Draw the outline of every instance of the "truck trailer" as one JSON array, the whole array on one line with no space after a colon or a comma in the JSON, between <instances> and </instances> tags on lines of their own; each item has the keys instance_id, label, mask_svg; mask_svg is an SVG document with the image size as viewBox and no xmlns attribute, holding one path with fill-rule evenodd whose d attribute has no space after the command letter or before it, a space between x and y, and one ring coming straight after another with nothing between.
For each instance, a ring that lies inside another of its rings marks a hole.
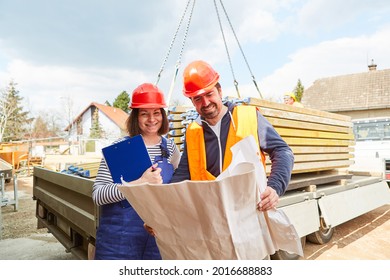
<instances>
[{"instance_id":1,"label":"truck trailer","mask_svg":"<svg viewBox=\"0 0 390 280\"><path fill-rule=\"evenodd\" d=\"M324 245L331 240L335 227L379 207L390 203L390 193L388 185L382 176L358 176L349 172L348 167L354 163L353 156L355 141L350 117L306 108L300 108L254 98L248 98L237 100L229 98L235 102L250 106L256 106L271 123L282 137L294 151L295 161L290 183L286 192L279 200L278 208L283 210L294 225L304 246L306 241ZM36 215L39 228L47 228L66 249L80 259L93 259L96 231L99 221L99 208L92 202L92 190L94 179L54 171L40 167L34 167L33 198L36 202ZM171 129L167 137L173 137L180 150L182 148L186 125L192 121L194 110L185 106L178 106L167 109ZM278 251L270 258L275 259L297 259L299 256L283 251ZM270 160L266 159L266 173L270 173Z\"/></svg>"}]
</instances>

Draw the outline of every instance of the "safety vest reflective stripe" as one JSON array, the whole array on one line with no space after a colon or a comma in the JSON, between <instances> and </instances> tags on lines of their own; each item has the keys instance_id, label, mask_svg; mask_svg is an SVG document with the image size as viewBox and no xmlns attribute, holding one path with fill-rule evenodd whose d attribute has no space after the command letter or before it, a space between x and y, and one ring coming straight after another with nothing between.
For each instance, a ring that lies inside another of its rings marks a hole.
<instances>
[{"instance_id":1,"label":"safety vest reflective stripe","mask_svg":"<svg viewBox=\"0 0 390 280\"><path fill-rule=\"evenodd\" d=\"M260 148L257 132L257 116L256 112L257 108L254 106L239 105L234 108L233 113L233 119L230 124L226 146L223 167L223 171L227 168L231 162L232 158L232 154L230 148L236 143L242 139L252 134ZM211 173L207 171L206 153L203 130L201 125L193 121L188 127L186 131L186 137L188 160L191 180L214 180L215 178ZM261 160L265 165L265 156L261 151Z\"/></svg>"}]
</instances>

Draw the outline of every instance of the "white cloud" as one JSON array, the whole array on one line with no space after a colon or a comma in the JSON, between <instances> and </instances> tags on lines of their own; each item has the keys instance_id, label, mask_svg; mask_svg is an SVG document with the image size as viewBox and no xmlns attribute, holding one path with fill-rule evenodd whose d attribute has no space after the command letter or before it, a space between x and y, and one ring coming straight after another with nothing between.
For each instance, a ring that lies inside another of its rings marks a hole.
<instances>
[{"instance_id":1,"label":"white cloud","mask_svg":"<svg viewBox=\"0 0 390 280\"><path fill-rule=\"evenodd\" d=\"M18 89L24 98L31 100L30 105L35 112L42 108L60 107L60 96L72 96L81 110L93 101L102 103L106 100L112 101L123 90L130 92L141 82L154 82L187 1L175 0L147 1L141 5L139 1L118 1L117 6L98 2L92 11L86 3L61 4L59 8L55 5L46 5L39 1L21 6L11 1L7 7L0 5L7 12L5 18L0 19L0 75L1 89L12 77L18 84ZM389 68L390 27L385 25L389 9L388 0L357 1L315 0L273 0L265 1L244 0L240 1L223 1L227 12L250 64L263 95L277 97L294 88L299 78L307 89L316 78L367 71L367 63L373 58L378 65L378 69ZM229 66L217 18L212 1L197 1L187 39L172 99L181 98L182 70L188 62L194 59L202 59L219 68L225 93L234 96ZM159 85L167 94L182 44L185 19L162 75ZM231 57L238 58L238 49L221 8L220 12ZM259 96L252 84L242 84L239 91L244 95ZM239 80L241 75L246 75L248 69L243 65L235 70ZM17 12L22 20L14 24L10 17ZM350 29L355 22L359 28L368 24L366 29ZM233 64L236 68L240 62L235 60ZM256 72L262 72L262 80Z\"/></svg>"},{"instance_id":2,"label":"white cloud","mask_svg":"<svg viewBox=\"0 0 390 280\"><path fill-rule=\"evenodd\" d=\"M324 31L331 31L339 29L344 24L352 22L354 20L360 22L371 21L376 18L377 21L382 18L387 20L390 7L387 0L375 0L371 1L361 0L346 0L342 1L336 0L312 0L310 1L305 1L301 9L297 13L297 30L302 33L315 34L315 33L320 34Z\"/></svg>"},{"instance_id":3,"label":"white cloud","mask_svg":"<svg viewBox=\"0 0 390 280\"><path fill-rule=\"evenodd\" d=\"M390 48L390 26L382 29L371 36L361 36L353 38L343 38L335 40L323 42L300 50L290 56L290 61L263 79L260 83L266 96L281 96L284 92L293 90L299 78L301 80L306 89L317 79L333 76L363 72L368 71L367 65L371 63L372 57L378 65L378 70L383 69L388 69L390 66L390 58L387 53Z\"/></svg>"},{"instance_id":4,"label":"white cloud","mask_svg":"<svg viewBox=\"0 0 390 280\"><path fill-rule=\"evenodd\" d=\"M13 79L18 84L17 87L21 95L29 104L30 109L36 112L43 110L54 109L59 109L63 103L62 97L69 97L73 99L75 106L75 110L81 110L92 102L104 103L107 100L112 103L117 96L124 90L130 93L140 83L149 79L140 71L132 71L120 69L84 68L77 68L58 66L41 66L33 65L19 60L15 60L9 63L6 72L0 73L0 79L3 84L7 84L9 80Z\"/></svg>"}]
</instances>

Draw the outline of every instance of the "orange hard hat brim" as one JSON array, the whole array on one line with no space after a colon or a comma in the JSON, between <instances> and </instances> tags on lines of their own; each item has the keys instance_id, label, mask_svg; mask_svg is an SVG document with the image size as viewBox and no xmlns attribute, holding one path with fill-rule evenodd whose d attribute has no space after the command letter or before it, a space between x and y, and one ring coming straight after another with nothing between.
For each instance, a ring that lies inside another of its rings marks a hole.
<instances>
[{"instance_id":1,"label":"orange hard hat brim","mask_svg":"<svg viewBox=\"0 0 390 280\"><path fill-rule=\"evenodd\" d=\"M211 91L215 86L218 83L219 79L219 75L217 72L213 80L210 84L205 87L195 91L186 91L184 87L183 92L183 93L185 96L190 98L193 97L197 96L202 95Z\"/></svg>"},{"instance_id":2,"label":"orange hard hat brim","mask_svg":"<svg viewBox=\"0 0 390 280\"><path fill-rule=\"evenodd\" d=\"M134 103L129 107L133 109L138 108L148 109L161 108L165 108L167 107L166 104L150 104L152 103L146 104L140 104Z\"/></svg>"}]
</instances>

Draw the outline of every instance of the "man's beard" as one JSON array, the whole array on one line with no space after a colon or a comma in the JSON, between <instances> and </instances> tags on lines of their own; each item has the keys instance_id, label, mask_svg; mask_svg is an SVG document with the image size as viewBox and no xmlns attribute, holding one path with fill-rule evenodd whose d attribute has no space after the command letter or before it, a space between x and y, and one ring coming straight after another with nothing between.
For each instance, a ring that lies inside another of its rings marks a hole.
<instances>
[{"instance_id":1,"label":"man's beard","mask_svg":"<svg viewBox=\"0 0 390 280\"><path fill-rule=\"evenodd\" d=\"M214 109L210 111L207 110L206 112L202 109L205 107L201 108L202 116L206 119L212 119L216 117L217 116L219 112L218 113L217 105L214 103L209 104L206 108L210 108L210 107Z\"/></svg>"}]
</instances>

